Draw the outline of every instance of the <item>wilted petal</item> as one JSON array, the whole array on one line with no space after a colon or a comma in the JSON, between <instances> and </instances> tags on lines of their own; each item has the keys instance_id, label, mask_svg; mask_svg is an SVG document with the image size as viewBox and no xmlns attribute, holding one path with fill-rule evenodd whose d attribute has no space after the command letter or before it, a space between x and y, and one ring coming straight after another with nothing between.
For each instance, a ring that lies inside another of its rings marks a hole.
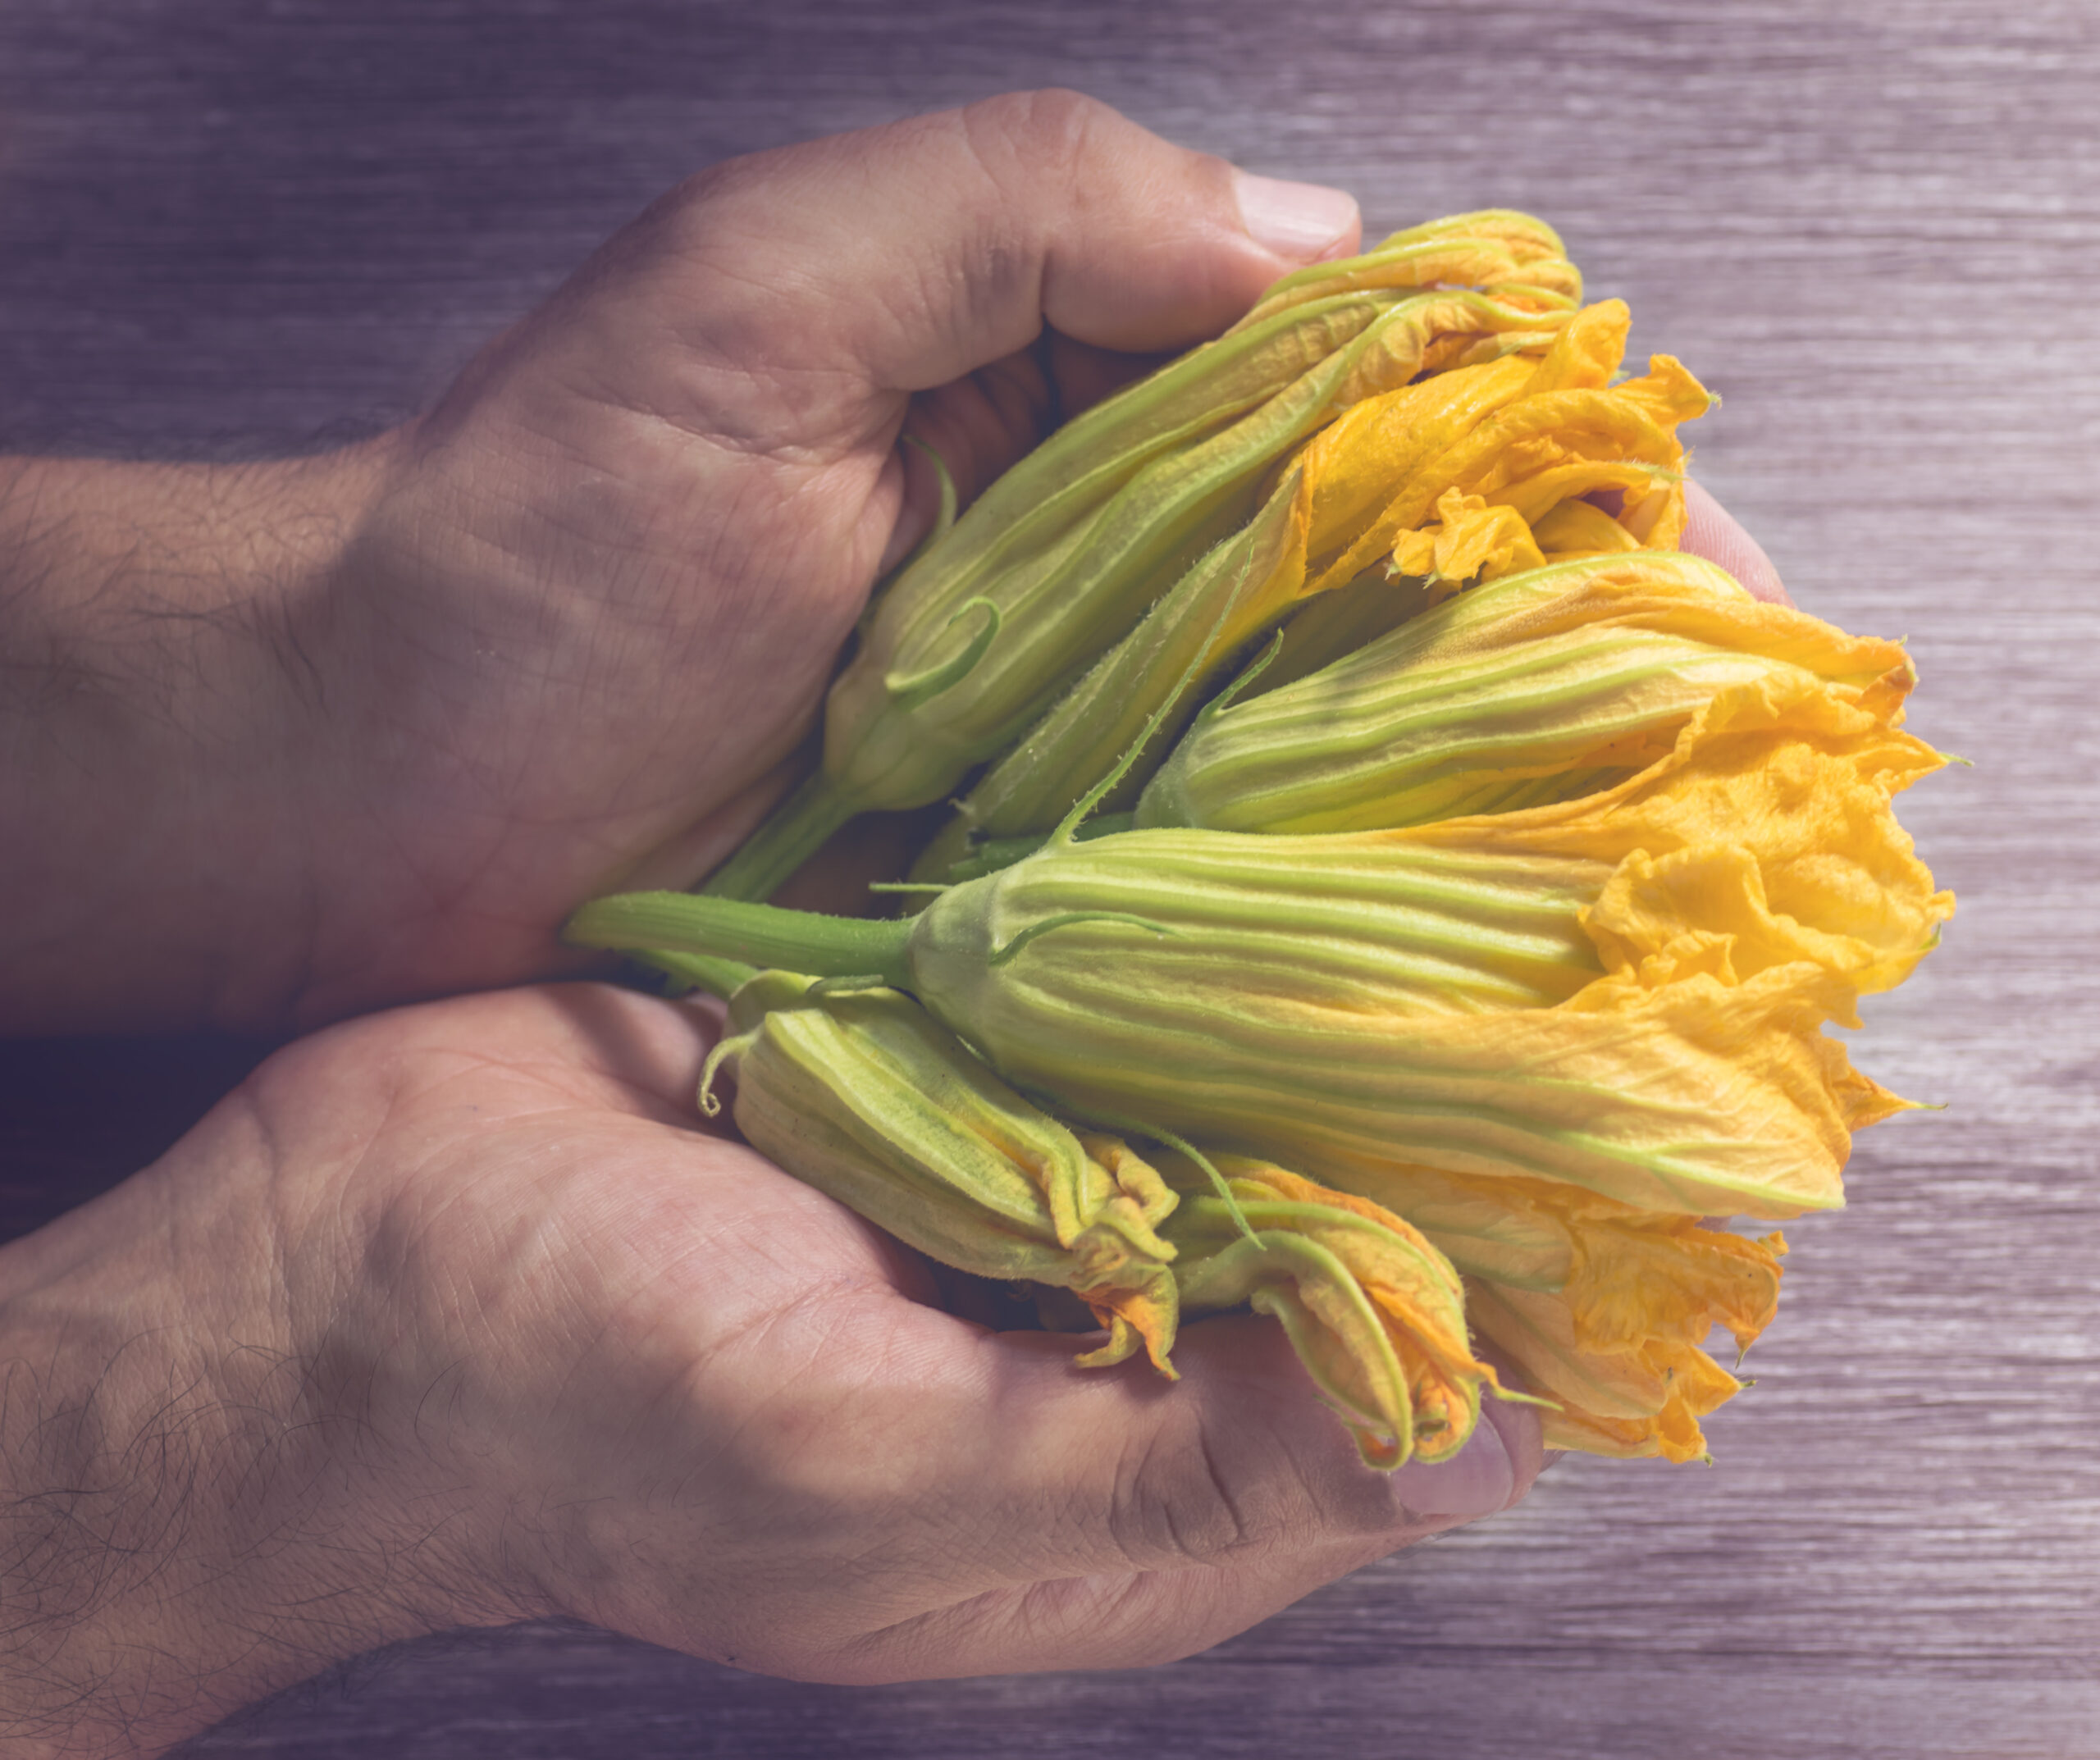
<instances>
[{"instance_id":1,"label":"wilted petal","mask_svg":"<svg viewBox=\"0 0 2100 1760\"><path fill-rule=\"evenodd\" d=\"M1544 559L1522 515L1507 505L1491 507L1481 497L1452 488L1437 502L1437 523L1400 536L1395 545L1393 567L1397 573L1422 579L1431 585L1457 585L1477 579L1486 580L1544 565Z\"/></svg>"},{"instance_id":2,"label":"wilted petal","mask_svg":"<svg viewBox=\"0 0 2100 1760\"><path fill-rule=\"evenodd\" d=\"M1716 1325L1727 1329L1740 1350L1746 1350L1776 1315L1784 1240L1778 1233L1752 1240L1703 1226L1687 1218L1637 1215L1580 1219L1573 1231L1576 1248L1574 1270L1561 1294L1572 1315L1576 1342L1585 1349L1636 1349L1657 1341L1691 1345L1701 1344Z\"/></svg>"},{"instance_id":3,"label":"wilted petal","mask_svg":"<svg viewBox=\"0 0 2100 1760\"><path fill-rule=\"evenodd\" d=\"M1175 1269L1187 1312L1250 1304L1280 1320L1305 1368L1349 1426L1367 1463L1390 1470L1411 1457L1435 1461L1457 1452L1477 1423L1481 1386L1494 1384L1493 1370L1474 1357L1467 1337L1460 1279L1416 1229L1372 1202L1323 1188L1275 1166L1227 1156L1221 1166L1250 1236L1194 1169L1180 1168L1184 1201L1167 1230L1182 1251Z\"/></svg>"},{"instance_id":4,"label":"wilted petal","mask_svg":"<svg viewBox=\"0 0 2100 1760\"><path fill-rule=\"evenodd\" d=\"M1547 1446L1625 1457L1659 1454L1678 1462L1701 1457L1707 1452L1699 1420L1741 1390L1742 1384L1696 1346L1659 1338L1627 1351L1605 1351L1585 1347L1576 1336L1573 1317L1566 1300L1556 1296L1480 1285L1468 1289L1468 1311L1477 1331L1518 1365L1532 1386L1558 1407L1541 1413Z\"/></svg>"}]
</instances>

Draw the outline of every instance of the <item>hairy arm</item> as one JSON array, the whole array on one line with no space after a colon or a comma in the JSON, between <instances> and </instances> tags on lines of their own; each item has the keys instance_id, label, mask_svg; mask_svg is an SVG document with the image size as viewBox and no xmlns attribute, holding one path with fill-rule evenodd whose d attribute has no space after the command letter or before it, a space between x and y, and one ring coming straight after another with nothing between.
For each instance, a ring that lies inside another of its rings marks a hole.
<instances>
[{"instance_id":1,"label":"hairy arm","mask_svg":"<svg viewBox=\"0 0 2100 1760\"><path fill-rule=\"evenodd\" d=\"M365 447L316 460L228 467L144 465L64 459L0 461L0 817L11 850L0 876L0 1033L253 1019L259 1002L295 981L315 890L308 804L348 775L326 736L322 685L304 645L362 510L380 478L380 448Z\"/></svg>"},{"instance_id":2,"label":"hairy arm","mask_svg":"<svg viewBox=\"0 0 2100 1760\"><path fill-rule=\"evenodd\" d=\"M420 1454L372 1448L365 1382L353 1364L315 1347L337 1279L293 1276L287 1191L267 1121L245 1093L226 1103L153 1167L103 1198L0 1250L0 1751L37 1760L150 1753L335 1660L468 1617L450 1515L459 1506L418 1471ZM318 1262L331 1265L345 1240L299 1221Z\"/></svg>"},{"instance_id":3,"label":"hairy arm","mask_svg":"<svg viewBox=\"0 0 2100 1760\"><path fill-rule=\"evenodd\" d=\"M479 358L428 413L368 446L320 460L221 470L19 460L0 469L0 828L23 851L0 884L0 1032L213 1021L243 1028L307 1027L379 1005L521 980L562 968L555 929L585 898L623 886L690 884L728 854L781 789L877 571L923 529L932 483L897 445L906 425L936 444L966 494L1003 469L1086 385L1098 354L1174 349L1225 327L1280 273L1357 242L1354 204L1342 194L1249 179L1071 94L1039 93L728 162L669 193Z\"/></svg>"}]
</instances>

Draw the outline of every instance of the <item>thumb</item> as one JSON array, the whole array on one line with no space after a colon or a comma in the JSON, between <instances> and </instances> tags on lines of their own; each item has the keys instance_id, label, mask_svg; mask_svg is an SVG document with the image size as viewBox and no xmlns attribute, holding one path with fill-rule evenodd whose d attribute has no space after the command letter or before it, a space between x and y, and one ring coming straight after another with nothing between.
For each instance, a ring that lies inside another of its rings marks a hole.
<instances>
[{"instance_id":1,"label":"thumb","mask_svg":"<svg viewBox=\"0 0 2100 1760\"><path fill-rule=\"evenodd\" d=\"M1701 557L1726 569L1757 600L1784 606L1793 604L1774 566L1760 545L1700 483L1688 478L1684 482L1687 518L1679 546L1685 551Z\"/></svg>"},{"instance_id":2,"label":"thumb","mask_svg":"<svg viewBox=\"0 0 2100 1760\"><path fill-rule=\"evenodd\" d=\"M1524 1495L1542 1463L1536 1415L1525 1407L1490 1408L1458 1457L1433 1466L1413 1461L1390 1475L1364 1468L1340 1425L1319 1409L1314 1388L1273 1321L1244 1315L1207 1319L1185 1329L1175 1347L1183 1379L1168 1388L1134 1366L1125 1373L1074 1374L1067 1341L1036 1334L990 1338L979 1366L997 1366L981 1404L935 1410L915 1440L926 1455L906 1475L911 1483L942 1487L938 1504L947 1566L937 1604L835 1648L819 1665L824 1679L864 1680L1138 1666L1191 1654L1258 1621L1335 1577L1436 1532L1505 1508Z\"/></svg>"},{"instance_id":3,"label":"thumb","mask_svg":"<svg viewBox=\"0 0 2100 1760\"><path fill-rule=\"evenodd\" d=\"M1278 276L1307 262L1354 250L1361 232L1355 200L1340 190L1247 176L1218 158L1168 144L1094 99L1053 91L1000 97L962 108L727 162L687 184L658 219L669 230L688 308L704 315L707 351L747 367L791 350L797 372L843 368L878 392L911 392L943 384L1029 345L1045 325L1084 342L1119 350L1154 350L1186 344L1226 327Z\"/></svg>"}]
</instances>

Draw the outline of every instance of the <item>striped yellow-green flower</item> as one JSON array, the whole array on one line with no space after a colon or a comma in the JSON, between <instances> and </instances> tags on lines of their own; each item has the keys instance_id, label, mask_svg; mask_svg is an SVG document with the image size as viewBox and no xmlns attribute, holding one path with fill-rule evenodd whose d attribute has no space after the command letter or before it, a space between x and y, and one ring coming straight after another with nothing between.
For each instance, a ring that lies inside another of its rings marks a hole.
<instances>
[{"instance_id":1,"label":"striped yellow-green flower","mask_svg":"<svg viewBox=\"0 0 2100 1760\"><path fill-rule=\"evenodd\" d=\"M1390 1470L1410 1459L1445 1460L1463 1446L1477 1420L1482 1386L1495 1384L1494 1371L1474 1356L1468 1341L1460 1279L1446 1259L1406 1221L1379 1206L1269 1165L1232 1162L1226 1182L1235 1203L1209 1195L1204 1177L1185 1162L1168 1161L1169 1177L1187 1193L1166 1230L1180 1251L1174 1268L1185 1314L1249 1305L1277 1319L1307 1370L1349 1427L1367 1464Z\"/></svg>"},{"instance_id":2,"label":"striped yellow-green flower","mask_svg":"<svg viewBox=\"0 0 2100 1760\"><path fill-rule=\"evenodd\" d=\"M1893 819L1890 796L1941 761L1892 725L1893 702L1849 703L1819 682L1793 691L1764 680L1720 693L1686 728L1671 756L1627 783L1581 801L1393 832L1294 837L1202 831L1143 831L1050 846L998 873L949 889L909 922L865 923L658 893L598 901L574 919L573 937L596 946L678 946L823 973L870 973L912 992L1012 1083L1107 1126L1166 1132L1270 1158L1331 1184L1353 1188L1395 1165L1565 1182L1646 1211L1784 1217L1837 1205L1851 1131L1903 1106L1852 1069L1824 1022L1855 1023L1856 996L1901 981L1951 911Z\"/></svg>"},{"instance_id":3,"label":"striped yellow-green flower","mask_svg":"<svg viewBox=\"0 0 2100 1760\"><path fill-rule=\"evenodd\" d=\"M823 768L709 884L721 896L764 896L845 819L863 809L914 807L939 798L975 764L1001 751L1196 558L1251 517L1271 467L1344 407L1403 385L1427 366L1547 345L1573 308L1574 277L1549 232L1515 216L1488 215L1486 236L1468 236L1464 216L1381 246L1374 267L1325 266L1317 283L1300 283L1233 330L1075 419L1006 474L878 596L864 622L858 650L827 700Z\"/></svg>"},{"instance_id":4,"label":"striped yellow-green flower","mask_svg":"<svg viewBox=\"0 0 2100 1760\"><path fill-rule=\"evenodd\" d=\"M1581 283L1554 230L1531 215L1511 210L1484 210L1439 219L1391 235L1371 251L1354 258L1314 264L1279 280L1235 329L1258 324L1279 311L1322 297L1373 288L1493 285L1541 301L1572 303L1580 296Z\"/></svg>"},{"instance_id":5,"label":"striped yellow-green flower","mask_svg":"<svg viewBox=\"0 0 2100 1760\"><path fill-rule=\"evenodd\" d=\"M1244 694L1207 709L1145 790L1134 814L1139 827L1186 825L1276 833L1374 830L1572 799L1617 783L1668 755L1690 719L1721 691L1770 679L1802 692L1823 686L1850 704L1908 690L1912 668L1898 644L1853 636L1789 609L1759 604L1715 566L1680 553L1638 551L1555 564L1482 584L1312 675L1259 695Z\"/></svg>"},{"instance_id":6,"label":"striped yellow-green flower","mask_svg":"<svg viewBox=\"0 0 2100 1760\"><path fill-rule=\"evenodd\" d=\"M886 989L827 994L810 978L771 970L757 974L737 992L717 1060L734 1060L736 1124L749 1142L785 1169L938 1261L980 1276L1062 1287L1080 1297L1111 1334L1107 1343L1079 1360L1088 1367L1122 1361L1142 1343L1155 1366L1168 1375L1177 1313L1172 1245L1157 1232L1177 1201L1156 1172L1116 1138L1076 1133L1012 1091L909 997Z\"/></svg>"},{"instance_id":7,"label":"striped yellow-green flower","mask_svg":"<svg viewBox=\"0 0 2100 1760\"><path fill-rule=\"evenodd\" d=\"M1514 357L1453 371L1354 405L1302 449L1253 522L1204 558L977 783L915 870L923 879L943 878L983 842L1044 833L1143 736L1163 752L1161 723L1170 733L1230 660L1308 599L1349 585L1399 540L1442 554L1421 522L1431 510L1478 506L1488 528L1506 521L1534 556L1531 522L1584 550L1636 544L1632 530L1573 497L1599 489L1644 486L1635 504L1655 542L1673 542L1682 515L1675 422L1705 408L1705 394L1679 372L1611 386L1629 320L1621 303L1586 308L1560 330L1541 360ZM1153 759L1141 759L1110 806L1124 804ZM1555 518L1572 504L1617 536L1601 540L1584 518ZM1473 559L1479 531L1451 553Z\"/></svg>"}]
</instances>

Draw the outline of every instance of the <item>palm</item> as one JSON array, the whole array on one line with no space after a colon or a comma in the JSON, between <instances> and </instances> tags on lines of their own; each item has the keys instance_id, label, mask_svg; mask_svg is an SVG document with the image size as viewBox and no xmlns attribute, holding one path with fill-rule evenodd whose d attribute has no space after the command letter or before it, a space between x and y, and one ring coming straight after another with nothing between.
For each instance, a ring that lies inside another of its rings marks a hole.
<instances>
[{"instance_id":1,"label":"palm","mask_svg":"<svg viewBox=\"0 0 2100 1760\"><path fill-rule=\"evenodd\" d=\"M364 1433L395 1457L420 1461L427 1495L472 1488L454 1539L512 1573L503 1612L560 1611L762 1669L846 1680L1025 1665L1029 1645L1054 1627L1064 1656L1129 1664L1204 1644L1449 1517L1395 1530L1386 1486L1355 1466L1339 1426L1317 1429L1310 1390L1265 1322L1223 1319L1185 1331L1178 1388L1134 1364L1108 1373L1072 1370L1073 1342L1040 1333L995 1334L929 1306L927 1268L877 1231L735 1142L701 1132L687 1107L709 1031L692 1011L596 986L506 992L369 1019L304 1042L265 1066L251 1097L279 1157L288 1304L307 1329L297 1348L357 1398ZM1303 1500L1310 1484L1326 1517L1317 1543L1245 1548L1236 1537L1267 1497ZM1221 1487L1243 1472L1258 1486L1252 1515ZM1070 1526L1080 1510L1104 1534L1076 1548ZM846 1535L865 1569L840 1562Z\"/></svg>"},{"instance_id":2,"label":"palm","mask_svg":"<svg viewBox=\"0 0 2100 1760\"><path fill-rule=\"evenodd\" d=\"M572 312L560 305L494 350L427 422L353 555L351 588L363 636L336 695L377 732L363 750L395 768L346 791L389 803L375 821L359 819L333 873L357 875L357 896L328 914L299 1013L319 1020L386 998L517 981L559 964L552 931L584 899L621 887L690 884L728 855L790 781L796 749L814 724L833 668L880 568L926 527L938 494L930 466L902 461L894 438L908 414L970 496L1033 444L1063 395L1079 400L1120 376L1099 353L1062 346L1057 392L1033 354L1019 355L914 399L861 381L770 416L763 445L735 440L748 413L696 397L669 423L651 414L651 381L678 377L662 358L570 362ZM507 476L518 487L493 504L475 486ZM587 397L564 389L580 376L611 392ZM532 443L543 427L564 434L557 454ZM646 288L594 295L646 305Z\"/></svg>"}]
</instances>

